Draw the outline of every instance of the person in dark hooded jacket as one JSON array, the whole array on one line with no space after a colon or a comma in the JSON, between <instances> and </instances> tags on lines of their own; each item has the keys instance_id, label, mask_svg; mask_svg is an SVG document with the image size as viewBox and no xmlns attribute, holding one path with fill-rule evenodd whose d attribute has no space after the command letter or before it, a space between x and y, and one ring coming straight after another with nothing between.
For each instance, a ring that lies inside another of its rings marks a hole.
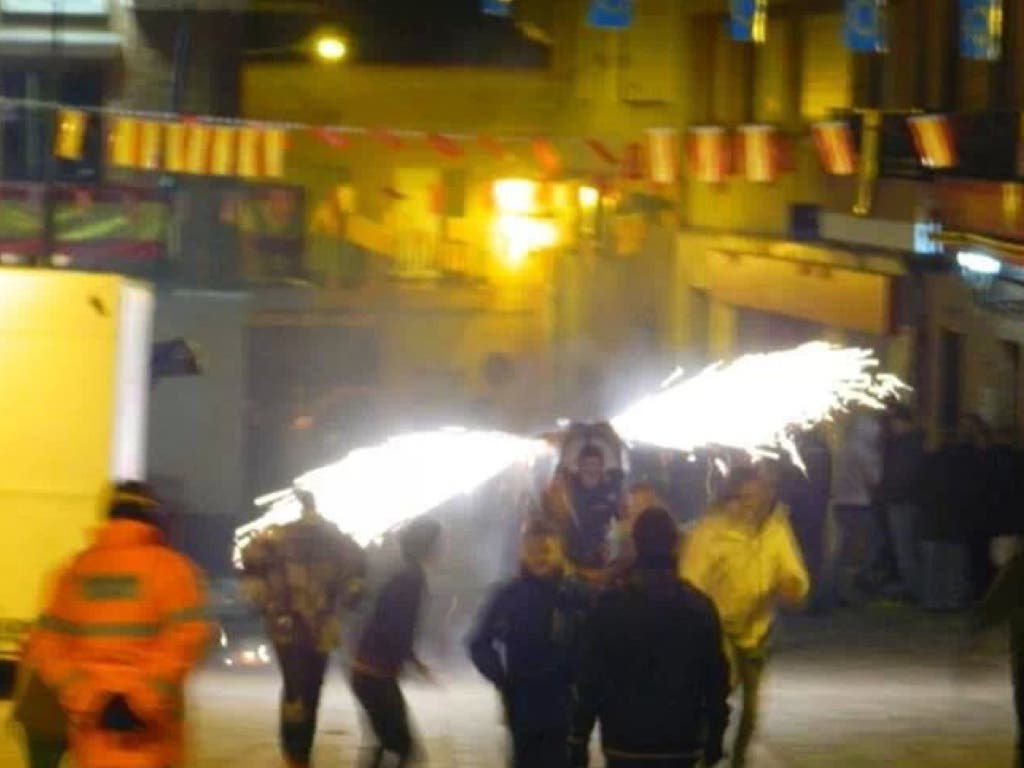
<instances>
[{"instance_id":1,"label":"person in dark hooded jacket","mask_svg":"<svg viewBox=\"0 0 1024 768\"><path fill-rule=\"evenodd\" d=\"M674 521L666 510L652 507L641 514L632 528L637 560L620 587L608 590L600 599L585 629L578 692L581 710L595 713L600 724L603 748L609 768L693 768L699 764L712 766L723 757L722 741L728 718L729 668L723 652L722 632L714 606L707 597L678 578L676 560L678 533Z\"/></svg>"},{"instance_id":2,"label":"person in dark hooded jacket","mask_svg":"<svg viewBox=\"0 0 1024 768\"><path fill-rule=\"evenodd\" d=\"M538 522L529 525L523 533L521 551L522 574L501 587L481 611L477 626L468 643L470 657L480 673L495 685L501 695L512 740L512 757L510 764L515 768L568 768L568 741L572 708L572 687L577 646L586 607L585 593L565 576L565 560L558 530Z\"/></svg>"}]
</instances>

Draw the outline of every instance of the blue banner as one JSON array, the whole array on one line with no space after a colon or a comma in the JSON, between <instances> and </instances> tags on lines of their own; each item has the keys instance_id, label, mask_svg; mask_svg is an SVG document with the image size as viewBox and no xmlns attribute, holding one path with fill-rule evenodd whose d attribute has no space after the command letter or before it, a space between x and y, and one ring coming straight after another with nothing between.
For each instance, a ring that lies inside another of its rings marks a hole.
<instances>
[{"instance_id":1,"label":"blue banner","mask_svg":"<svg viewBox=\"0 0 1024 768\"><path fill-rule=\"evenodd\" d=\"M480 11L486 15L505 18L511 16L512 0L481 0Z\"/></svg>"},{"instance_id":2,"label":"blue banner","mask_svg":"<svg viewBox=\"0 0 1024 768\"><path fill-rule=\"evenodd\" d=\"M963 58L986 61L997 61L1001 55L1003 17L1001 0L960 0L960 53Z\"/></svg>"},{"instance_id":3,"label":"blue banner","mask_svg":"<svg viewBox=\"0 0 1024 768\"><path fill-rule=\"evenodd\" d=\"M624 29L630 26L632 18L632 0L592 0L587 17L587 23L593 27L609 29Z\"/></svg>"},{"instance_id":4,"label":"blue banner","mask_svg":"<svg viewBox=\"0 0 1024 768\"><path fill-rule=\"evenodd\" d=\"M730 0L730 13L729 28L731 38L736 41L761 43L765 41L766 35L766 24L767 0Z\"/></svg>"},{"instance_id":5,"label":"blue banner","mask_svg":"<svg viewBox=\"0 0 1024 768\"><path fill-rule=\"evenodd\" d=\"M846 47L855 52L883 52L888 47L885 32L885 0L846 0L843 36Z\"/></svg>"}]
</instances>

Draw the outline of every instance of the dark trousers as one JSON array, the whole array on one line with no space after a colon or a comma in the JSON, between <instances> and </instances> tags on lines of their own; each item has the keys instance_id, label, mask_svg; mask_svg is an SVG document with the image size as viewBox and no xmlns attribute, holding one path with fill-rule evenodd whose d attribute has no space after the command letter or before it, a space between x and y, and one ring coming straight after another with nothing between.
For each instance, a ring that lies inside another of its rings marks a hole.
<instances>
[{"instance_id":1,"label":"dark trousers","mask_svg":"<svg viewBox=\"0 0 1024 768\"><path fill-rule=\"evenodd\" d=\"M379 744L366 764L366 768L377 768L382 764L385 754L390 753L398 757L397 768L409 765L415 748L408 720L406 702L396 679L375 677L357 672L353 675L352 682L353 693L363 709Z\"/></svg>"},{"instance_id":2,"label":"dark trousers","mask_svg":"<svg viewBox=\"0 0 1024 768\"><path fill-rule=\"evenodd\" d=\"M59 768L67 748L67 744L61 740L45 739L36 737L26 733L25 746L28 768Z\"/></svg>"},{"instance_id":3,"label":"dark trousers","mask_svg":"<svg viewBox=\"0 0 1024 768\"><path fill-rule=\"evenodd\" d=\"M766 662L766 649L762 647L747 649L734 647L733 652L739 678L740 689L742 694L742 704L739 723L732 754L732 765L736 768L740 768L745 765L748 750L759 721L761 683Z\"/></svg>"},{"instance_id":4,"label":"dark trousers","mask_svg":"<svg viewBox=\"0 0 1024 768\"><path fill-rule=\"evenodd\" d=\"M321 692L329 656L303 643L278 644L275 648L283 679L283 687L280 710L280 742L283 753L290 760L302 765L309 764L315 735Z\"/></svg>"},{"instance_id":5,"label":"dark trousers","mask_svg":"<svg viewBox=\"0 0 1024 768\"><path fill-rule=\"evenodd\" d=\"M511 734L512 742L512 753L511 768L569 768L568 728L557 728L548 730L534 731L513 730Z\"/></svg>"},{"instance_id":6,"label":"dark trousers","mask_svg":"<svg viewBox=\"0 0 1024 768\"><path fill-rule=\"evenodd\" d=\"M571 768L588 768L590 763L589 758L590 743L597 721L596 715L575 703L572 715L573 720L569 746L570 764Z\"/></svg>"},{"instance_id":7,"label":"dark trousers","mask_svg":"<svg viewBox=\"0 0 1024 768\"><path fill-rule=\"evenodd\" d=\"M606 759L606 764L607 768L697 768L700 762L689 759L675 759L667 758L661 759L648 757L638 758L620 758L608 756Z\"/></svg>"},{"instance_id":8,"label":"dark trousers","mask_svg":"<svg viewBox=\"0 0 1024 768\"><path fill-rule=\"evenodd\" d=\"M1014 648L1011 655L1012 683L1017 726L1017 741L1015 763L1015 768L1024 768L1024 649L1019 650Z\"/></svg>"}]
</instances>

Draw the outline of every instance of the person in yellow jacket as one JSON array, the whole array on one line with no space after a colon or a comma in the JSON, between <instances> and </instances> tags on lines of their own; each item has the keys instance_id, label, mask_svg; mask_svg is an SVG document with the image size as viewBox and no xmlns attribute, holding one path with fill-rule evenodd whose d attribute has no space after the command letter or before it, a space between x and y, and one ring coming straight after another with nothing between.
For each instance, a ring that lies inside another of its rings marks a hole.
<instances>
[{"instance_id":1,"label":"person in yellow jacket","mask_svg":"<svg viewBox=\"0 0 1024 768\"><path fill-rule=\"evenodd\" d=\"M121 483L113 493L108 520L99 530L94 541L62 570L53 596L29 638L27 663L55 693L68 718L70 750L77 768L172 768L183 764L184 679L200 659L212 634L201 577L190 561L167 546L159 525L158 502L145 483Z\"/></svg>"},{"instance_id":2,"label":"person in yellow jacket","mask_svg":"<svg viewBox=\"0 0 1024 768\"><path fill-rule=\"evenodd\" d=\"M805 564L789 522L786 507L777 502L771 480L762 469L743 466L732 470L716 504L691 532L680 562L681 576L710 597L719 614L733 667L734 680L738 680L742 693L742 711L732 754L732 767L740 768L746 764L747 752L758 722L760 685L767 657L767 645L777 603L798 607L806 598L810 584Z\"/></svg>"}]
</instances>

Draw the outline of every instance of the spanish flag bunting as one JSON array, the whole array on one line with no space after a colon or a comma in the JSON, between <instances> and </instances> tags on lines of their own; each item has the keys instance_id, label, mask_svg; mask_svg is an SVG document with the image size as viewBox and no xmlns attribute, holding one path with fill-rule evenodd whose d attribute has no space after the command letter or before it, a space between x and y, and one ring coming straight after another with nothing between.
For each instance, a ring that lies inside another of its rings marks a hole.
<instances>
[{"instance_id":1,"label":"spanish flag bunting","mask_svg":"<svg viewBox=\"0 0 1024 768\"><path fill-rule=\"evenodd\" d=\"M604 143L597 139L593 138L588 138L583 140L590 150L601 160L611 165L618 165L618 159L615 155Z\"/></svg>"},{"instance_id":2,"label":"spanish flag bunting","mask_svg":"<svg viewBox=\"0 0 1024 768\"><path fill-rule=\"evenodd\" d=\"M778 133L776 127L769 125L744 125L739 127L737 138L737 170L742 177L749 181L759 183L771 183L778 177L779 170L778 155Z\"/></svg>"},{"instance_id":3,"label":"spanish flag bunting","mask_svg":"<svg viewBox=\"0 0 1024 768\"><path fill-rule=\"evenodd\" d=\"M218 125L213 128L212 153L210 166L212 175L219 176L230 176L235 174L236 166L236 139L237 129L233 126Z\"/></svg>"},{"instance_id":4,"label":"spanish flag bunting","mask_svg":"<svg viewBox=\"0 0 1024 768\"><path fill-rule=\"evenodd\" d=\"M536 161L544 173L549 176L556 175L561 168L561 158L557 150L548 140L541 138L537 138L530 144Z\"/></svg>"},{"instance_id":5,"label":"spanish flag bunting","mask_svg":"<svg viewBox=\"0 0 1024 768\"><path fill-rule=\"evenodd\" d=\"M137 167L139 162L139 120L129 117L115 117L112 123L109 140L109 158L112 165L120 167L133 168Z\"/></svg>"},{"instance_id":6,"label":"spanish flag bunting","mask_svg":"<svg viewBox=\"0 0 1024 768\"><path fill-rule=\"evenodd\" d=\"M83 153L85 134L89 115L80 110L68 109L61 109L57 111L56 134L54 145L54 153L57 157L67 160L80 160Z\"/></svg>"},{"instance_id":7,"label":"spanish flag bunting","mask_svg":"<svg viewBox=\"0 0 1024 768\"><path fill-rule=\"evenodd\" d=\"M679 137L678 132L675 128L665 127L663 128L651 128L646 131L647 145L648 174L650 181L657 185L664 186L670 186L676 184L678 180L679 156Z\"/></svg>"},{"instance_id":8,"label":"spanish flag bunting","mask_svg":"<svg viewBox=\"0 0 1024 768\"><path fill-rule=\"evenodd\" d=\"M438 133L430 133L427 137L428 143L441 155L448 158L454 158L462 156L464 152L463 148L455 141L451 138Z\"/></svg>"},{"instance_id":9,"label":"spanish flag bunting","mask_svg":"<svg viewBox=\"0 0 1024 768\"><path fill-rule=\"evenodd\" d=\"M815 146L822 167L827 174L839 176L850 176L855 174L857 170L857 153L852 130L849 124L843 121L826 121L813 124L812 130Z\"/></svg>"},{"instance_id":10,"label":"spanish flag bunting","mask_svg":"<svg viewBox=\"0 0 1024 768\"><path fill-rule=\"evenodd\" d=\"M932 169L944 169L956 166L958 161L954 138L949 118L945 115L924 115L908 117L908 123L919 160L924 167Z\"/></svg>"},{"instance_id":11,"label":"spanish flag bunting","mask_svg":"<svg viewBox=\"0 0 1024 768\"><path fill-rule=\"evenodd\" d=\"M620 171L621 175L624 179L636 181L642 179L644 175L644 156L642 144L638 142L631 142L624 149Z\"/></svg>"},{"instance_id":12,"label":"spanish flag bunting","mask_svg":"<svg viewBox=\"0 0 1024 768\"><path fill-rule=\"evenodd\" d=\"M690 129L687 149L690 171L696 180L706 183L720 183L724 181L729 165L729 153L726 130L720 126L698 126Z\"/></svg>"},{"instance_id":13,"label":"spanish flag bunting","mask_svg":"<svg viewBox=\"0 0 1024 768\"><path fill-rule=\"evenodd\" d=\"M164 137L164 146L163 169L170 173L186 173L187 141L187 124L179 122L170 122L163 125Z\"/></svg>"},{"instance_id":14,"label":"spanish flag bunting","mask_svg":"<svg viewBox=\"0 0 1024 768\"><path fill-rule=\"evenodd\" d=\"M347 149L351 143L351 138L350 134L333 128L323 127L317 127L313 132L316 137L325 144L336 149Z\"/></svg>"},{"instance_id":15,"label":"spanish flag bunting","mask_svg":"<svg viewBox=\"0 0 1024 768\"><path fill-rule=\"evenodd\" d=\"M146 170L155 171L160 169L162 159L161 155L163 130L161 123L153 121L144 121L140 123L139 132L140 149L139 154L139 167Z\"/></svg>"},{"instance_id":16,"label":"spanish flag bunting","mask_svg":"<svg viewBox=\"0 0 1024 768\"><path fill-rule=\"evenodd\" d=\"M209 173L212 132L211 126L197 122L190 122L187 124L186 141L185 172L198 175L205 175Z\"/></svg>"},{"instance_id":17,"label":"spanish flag bunting","mask_svg":"<svg viewBox=\"0 0 1024 768\"><path fill-rule=\"evenodd\" d=\"M486 134L480 134L477 138L477 142L482 149L493 156L498 159L504 159L509 155L508 151L502 143L494 137Z\"/></svg>"},{"instance_id":18,"label":"spanish flag bunting","mask_svg":"<svg viewBox=\"0 0 1024 768\"><path fill-rule=\"evenodd\" d=\"M285 174L285 155L287 147L287 133L285 129L279 128L264 128L263 133L263 168L264 176L271 178L282 178Z\"/></svg>"},{"instance_id":19,"label":"spanish flag bunting","mask_svg":"<svg viewBox=\"0 0 1024 768\"><path fill-rule=\"evenodd\" d=\"M252 179L257 178L261 175L260 148L261 130L255 127L247 125L238 128L237 145L237 175L242 178Z\"/></svg>"}]
</instances>

